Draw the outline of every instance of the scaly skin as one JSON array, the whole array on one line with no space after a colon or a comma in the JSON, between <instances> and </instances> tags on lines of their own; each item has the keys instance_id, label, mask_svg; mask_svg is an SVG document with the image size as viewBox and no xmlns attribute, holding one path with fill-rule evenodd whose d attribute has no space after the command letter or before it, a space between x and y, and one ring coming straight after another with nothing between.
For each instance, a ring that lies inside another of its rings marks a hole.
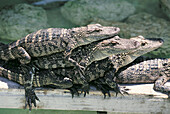
<instances>
[{"instance_id":1,"label":"scaly skin","mask_svg":"<svg viewBox=\"0 0 170 114\"><path fill-rule=\"evenodd\" d=\"M69 55L71 54L72 50L79 46L88 44L92 42L112 37L120 31L120 29L116 27L106 27L102 26L99 24L91 24L84 27L79 27L70 29L58 28L51 28L38 30L38 31L27 35L27 36L21 39L4 46L1 47L0 52L0 59L8 61L8 60L13 59L19 59L20 63L25 64L30 63L31 59L31 57L38 57L48 55L59 52L65 52L65 57L71 62L75 63L77 62L71 59L70 59Z\"/></svg>"},{"instance_id":2,"label":"scaly skin","mask_svg":"<svg viewBox=\"0 0 170 114\"><path fill-rule=\"evenodd\" d=\"M107 93L109 94L109 90L105 90L100 83L102 84L106 84L110 86L108 87L115 88L115 86L112 87L112 85L115 85L115 82L112 80L115 74L121 67L125 66L130 63L132 62L138 57L146 53L154 50L158 48L163 44L163 40L159 39L147 39L147 40L142 37L143 36L137 36L141 38L130 38L140 42L141 40L141 46L137 49L133 51L131 51L128 53L122 53L110 56L109 59L112 63L114 66L113 65L114 70L110 71L105 74L104 78L100 79L94 81L93 83L98 86L98 88L102 91L104 95Z\"/></svg>"},{"instance_id":3,"label":"scaly skin","mask_svg":"<svg viewBox=\"0 0 170 114\"><path fill-rule=\"evenodd\" d=\"M114 43L109 44L108 42L112 40L105 40L97 44L97 47L95 42L87 46L77 48L71 55L71 57L75 59L75 60L87 65L87 63L89 63L108 57L107 55L111 55L112 54L109 58L114 66L115 72L121 67L126 65L134 60L138 57L161 46L163 43L164 42L160 39L145 39L144 37L140 36L137 37L129 39L122 39L118 37L116 37L113 39ZM71 63L64 60L62 54L57 54L59 55L54 54L49 56L38 58L34 61L36 66L39 68L45 69L49 69L61 67L69 67L73 66ZM107 75L106 81L110 86L114 85L111 80L112 80L113 76L111 76ZM119 46L121 50L120 50L117 55L114 51L115 54L111 53L110 49L116 50L115 48L119 49L115 46ZM79 79L74 79L73 77L73 80L77 80L74 82L78 84L83 84L81 80L78 75L74 76ZM127 52L123 52L124 50L122 49L126 48L127 50ZM92 52L91 56L88 56L88 53L90 53ZM107 50L110 53L106 54ZM92 76L89 78L93 79ZM89 73L84 73L85 75ZM111 44L114 44L112 47ZM96 49L94 52L93 49ZM74 74L75 73L71 74L74 75ZM86 78L88 77L86 76L85 76Z\"/></svg>"},{"instance_id":4,"label":"scaly skin","mask_svg":"<svg viewBox=\"0 0 170 114\"><path fill-rule=\"evenodd\" d=\"M79 75L76 70L71 70L73 69L68 67L64 69L63 68L59 69L47 70L41 70L36 73L36 76L33 77L32 75L34 72L28 68L26 67L22 68L22 71L26 72L27 75L23 75L24 79L25 82L29 82L30 85L34 85L35 87L44 85L53 84L54 86L58 85L62 85L60 83L62 83L66 82L64 78L60 81L59 81L55 81L59 79L55 77L68 77L73 81L73 84L79 84L79 80L80 80L78 75ZM100 61L96 61L89 65L85 71L85 76L87 76L87 81L89 82L98 78L101 77L105 76L105 73L106 75L108 71L110 72L113 67L113 65L109 59L110 58L107 58ZM36 107L36 103L35 100L38 99L35 94L33 90L29 88L27 88L29 86L26 86L26 94L27 104L28 102L30 109L32 106L32 102ZM7 77L12 80L16 81L18 78L16 78L16 77L20 77L20 74L18 74L18 70L15 71L17 71L16 74L16 76L11 73L16 70L10 70L9 67L10 68L9 66L5 67L8 68L9 70L4 70L6 69L2 68L0 70L3 70L1 75ZM151 41L146 39L144 40L149 42L146 44L151 46L148 49L151 50L157 48L162 45L162 41L159 39L154 41L156 42L153 43L157 46L152 46ZM143 51L148 50L145 48L144 48L146 45L142 45L143 41L139 47L140 51ZM61 87L71 87L72 85L70 81L70 80L67 79L67 83L69 81L70 83L63 86ZM110 86L116 89L116 91L119 91L116 85L116 87L115 88L115 83L112 83L114 84ZM21 83L23 81L19 81L19 83L24 84L24 85L28 83ZM141 50L143 46L143 48L145 50ZM133 44L136 45L137 42ZM10 77L15 76L14 78L13 78ZM32 82L31 81L31 77L33 81ZM23 80L23 78L20 78L18 79L22 79ZM137 50L136 48L136 52L138 52ZM74 53L78 52L80 51L77 51ZM19 67L16 67L13 69L17 68ZM107 83L108 85L108 81L107 79ZM31 92L30 94L27 92ZM132 52L135 53L135 51ZM126 55L125 52L124 55ZM119 56L119 54L116 55ZM135 54L133 54L134 57ZM138 54L136 55L137 57L138 55ZM116 58L119 59L119 58L120 57ZM32 73L29 72L32 71ZM109 81L114 81L112 80L111 80ZM59 82L59 84L57 84L58 82ZM139 40L138 37L137 39ZM6 64L8 64L7 62ZM4 67L6 66L2 66ZM24 74L23 72L22 74ZM33 84L31 83L33 82ZM153 49L150 49L151 48ZM120 54L121 56L121 53ZM10 74L12 75L9 75ZM39 77L41 78L38 78Z\"/></svg>"},{"instance_id":5,"label":"scaly skin","mask_svg":"<svg viewBox=\"0 0 170 114\"><path fill-rule=\"evenodd\" d=\"M78 47L82 45L90 44L92 42L98 41L104 39L115 36L120 30L119 28L115 27L108 27L102 26L99 24L91 24L84 27L79 27L70 29L58 28L54 28L42 29L30 34L29 34L25 37L21 39L11 43L7 45L1 46L0 51L0 59L8 61L8 60L13 59L19 59L20 63L22 64L26 64L30 63L32 57L39 57L59 52L64 52L64 58L74 64L81 75L82 78L83 76L84 67L78 64L74 59L70 58L71 51Z\"/></svg>"},{"instance_id":6,"label":"scaly skin","mask_svg":"<svg viewBox=\"0 0 170 114\"><path fill-rule=\"evenodd\" d=\"M128 53L133 51L141 47L142 43L140 40L140 42L135 40L128 39L124 39L120 38L117 36L114 37L106 40L105 40L92 43L88 45L82 46L75 49L70 56L70 57L75 59L78 62L82 64L86 67L92 63L92 62L101 60L106 58L110 56L111 55L115 54ZM73 64L68 61L65 60L63 56L65 54L61 53L56 53L46 56L40 57L36 57L33 61L33 62L38 68L45 69L49 69L63 67L69 67L74 66ZM146 40L146 41L150 43L149 40ZM135 38L138 39L138 37Z\"/></svg>"},{"instance_id":7,"label":"scaly skin","mask_svg":"<svg viewBox=\"0 0 170 114\"><path fill-rule=\"evenodd\" d=\"M19 61L14 60L10 60L10 61L4 64L0 68L0 76L2 76L8 78L8 79L18 83L22 85L26 84L25 83L25 77L29 77L30 73L29 74L30 70L32 73L32 66L28 65L22 66L19 65L21 64L17 62ZM68 88L72 86L73 85L71 81L72 80L70 80L66 77L56 76L53 74L54 73L48 74L47 70L40 70L36 72L36 76L33 77L33 84L32 82L33 87L41 87L49 85L53 85L60 88Z\"/></svg>"},{"instance_id":8,"label":"scaly skin","mask_svg":"<svg viewBox=\"0 0 170 114\"><path fill-rule=\"evenodd\" d=\"M149 40L151 39L146 39L142 36L138 36L130 39L124 39L118 37L118 36L114 36L116 37L100 42L97 42L89 44L90 45L82 46L80 47L75 49L70 56L72 58L73 58L80 63L87 66L91 64L92 62L101 60L110 56L110 58L113 62L113 64L117 67L114 67L119 69L119 68L131 62L141 55L142 55L155 49L159 47L163 44L163 41L161 39ZM68 61L65 61L64 57L63 59L63 53L56 53L51 55L40 57L38 57L33 60L34 64L39 68L44 69L49 69L63 67L69 67L74 66L73 64ZM119 66L117 65L115 64L119 64ZM119 63L117 62L118 60L119 62Z\"/></svg>"},{"instance_id":9,"label":"scaly skin","mask_svg":"<svg viewBox=\"0 0 170 114\"><path fill-rule=\"evenodd\" d=\"M34 76L34 72L31 66L27 65L22 66L17 62L19 61L14 60L11 61L11 60L6 63L3 64L3 67L0 67L0 76L2 76L8 78L8 79L16 82L24 86L25 92L25 96L26 100L25 104L25 108L26 108L28 104L29 108L30 111L32 109L32 105L33 103L36 108L36 100L40 101L39 100L39 99L36 95L33 88L37 87L50 86L60 88L69 88L73 86L72 80L69 79L69 78L56 75L51 71L49 75L49 72L45 70L44 71L38 70L40 71L36 72L36 76Z\"/></svg>"},{"instance_id":10,"label":"scaly skin","mask_svg":"<svg viewBox=\"0 0 170 114\"><path fill-rule=\"evenodd\" d=\"M126 53L135 50L141 46L141 42L135 41L137 40L125 39L119 38L118 36L114 36L116 37L112 38L98 42L91 43L91 44L80 47L79 48L72 52L71 57L85 67L85 68L93 62L96 61L109 57L111 55L119 53ZM63 57L63 53L56 53L48 56L38 57L33 60L33 64L34 64L34 62L38 69L40 68L45 69L49 69L61 67L68 67L73 66L69 61L65 61L65 60ZM81 75L82 74L78 72L76 73L80 74L75 76L79 79L78 83L83 85L83 88L84 92L88 91L88 83L84 72L83 71L84 76Z\"/></svg>"},{"instance_id":11,"label":"scaly skin","mask_svg":"<svg viewBox=\"0 0 170 114\"><path fill-rule=\"evenodd\" d=\"M154 59L141 62L140 63L127 68L128 69L126 69L122 71L118 71L121 72L117 74L116 82L121 83L155 83L154 86L154 90L162 92L167 94L170 95L170 87L164 85L169 79L170 81L170 58L168 59Z\"/></svg>"},{"instance_id":12,"label":"scaly skin","mask_svg":"<svg viewBox=\"0 0 170 114\"><path fill-rule=\"evenodd\" d=\"M160 39L146 39L141 36L137 36L139 37L132 38L129 40L121 40L120 38L114 39L121 42L117 43L122 46L123 46L123 41L128 42L134 42L132 43L128 43L129 45L136 44L136 47L138 44L138 48L137 48L133 50L129 50L129 51L125 53L120 51L119 54L116 54L111 56L105 60L101 60L105 62L97 61L93 62L93 64L88 65L84 73L85 73L86 81L89 82L103 76L105 77L105 83L107 83L110 87L115 88L115 83L112 81L113 77L113 76L105 72L110 71L107 69L112 69L112 68L116 69L115 72L121 67L124 66L129 63L136 59L138 57L161 46L163 43L164 42ZM36 58L39 62L36 61L36 65L40 68L45 68L49 69L52 68L65 67L65 69L62 68L58 69L55 71L57 75L67 76L68 77L72 79L74 84L82 84L78 75L76 71L69 68L67 68L72 66L67 62L65 61L61 58L62 56L60 58L56 58L59 56L53 55L51 56L49 56L44 60L44 58ZM86 57L86 56L89 52L88 50L90 49L89 46L85 46L82 48L80 47L72 53L71 57L75 58L78 61L82 61L82 58ZM96 53L90 58L98 58L98 55L102 55L101 53ZM97 48L99 49L103 49L105 47L100 47L102 48ZM40 64L44 61L46 61L44 64ZM100 45L103 43L99 43L98 46ZM107 48L110 49L111 49L111 47ZM91 45L94 46L94 44ZM99 52L101 50L97 51ZM112 65L110 63L111 61ZM98 71L99 73L99 74L97 73ZM109 63L107 62L110 61ZM106 74L105 76L103 75Z\"/></svg>"}]
</instances>

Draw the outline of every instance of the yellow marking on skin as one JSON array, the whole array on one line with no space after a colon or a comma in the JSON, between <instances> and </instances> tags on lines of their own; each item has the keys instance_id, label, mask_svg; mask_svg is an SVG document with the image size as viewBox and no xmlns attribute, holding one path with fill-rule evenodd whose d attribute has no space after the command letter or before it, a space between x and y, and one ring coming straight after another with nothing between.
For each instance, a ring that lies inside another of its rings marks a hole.
<instances>
[{"instance_id":1,"label":"yellow marking on skin","mask_svg":"<svg viewBox=\"0 0 170 114\"><path fill-rule=\"evenodd\" d=\"M41 42L42 38L43 37L39 37L38 42Z\"/></svg>"},{"instance_id":2,"label":"yellow marking on skin","mask_svg":"<svg viewBox=\"0 0 170 114\"><path fill-rule=\"evenodd\" d=\"M33 44L36 38L36 35L39 34L40 34L42 29L41 29L37 31L34 35L32 39ZM39 36L39 38L40 38L40 37Z\"/></svg>"},{"instance_id":3,"label":"yellow marking on skin","mask_svg":"<svg viewBox=\"0 0 170 114\"><path fill-rule=\"evenodd\" d=\"M32 83L34 87L38 87L36 83L36 81L37 80L33 79L33 83Z\"/></svg>"},{"instance_id":4,"label":"yellow marking on skin","mask_svg":"<svg viewBox=\"0 0 170 114\"><path fill-rule=\"evenodd\" d=\"M25 38L25 44L27 42L28 36L31 34L28 34Z\"/></svg>"},{"instance_id":5,"label":"yellow marking on skin","mask_svg":"<svg viewBox=\"0 0 170 114\"><path fill-rule=\"evenodd\" d=\"M1 58L4 60L8 60L5 56L4 52L5 51L1 50Z\"/></svg>"},{"instance_id":6,"label":"yellow marking on skin","mask_svg":"<svg viewBox=\"0 0 170 114\"><path fill-rule=\"evenodd\" d=\"M38 80L36 80L38 88L39 86L40 88L39 76L35 76L38 77L36 79Z\"/></svg>"},{"instance_id":7,"label":"yellow marking on skin","mask_svg":"<svg viewBox=\"0 0 170 114\"><path fill-rule=\"evenodd\" d=\"M12 59L16 59L15 58L12 53L11 50L11 46L10 44L8 49L9 53L9 57Z\"/></svg>"},{"instance_id":8,"label":"yellow marking on skin","mask_svg":"<svg viewBox=\"0 0 170 114\"><path fill-rule=\"evenodd\" d=\"M23 75L19 74L19 83L22 84L23 84L22 76Z\"/></svg>"},{"instance_id":9,"label":"yellow marking on skin","mask_svg":"<svg viewBox=\"0 0 170 114\"><path fill-rule=\"evenodd\" d=\"M11 80L12 79L11 75L11 71L9 69L8 72L8 79Z\"/></svg>"},{"instance_id":10,"label":"yellow marking on skin","mask_svg":"<svg viewBox=\"0 0 170 114\"><path fill-rule=\"evenodd\" d=\"M15 47L16 46L18 46L20 41L21 40L17 40L16 43Z\"/></svg>"},{"instance_id":11,"label":"yellow marking on skin","mask_svg":"<svg viewBox=\"0 0 170 114\"><path fill-rule=\"evenodd\" d=\"M52 40L52 33L53 35L52 30L54 28L50 28L48 29L47 30L48 34L49 32L49 40Z\"/></svg>"}]
</instances>

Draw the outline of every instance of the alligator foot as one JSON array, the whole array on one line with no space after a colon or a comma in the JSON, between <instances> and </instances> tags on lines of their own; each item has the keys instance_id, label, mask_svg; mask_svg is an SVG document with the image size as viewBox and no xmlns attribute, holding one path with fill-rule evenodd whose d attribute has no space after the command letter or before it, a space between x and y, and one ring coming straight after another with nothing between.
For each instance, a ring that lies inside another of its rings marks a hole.
<instances>
[{"instance_id":1,"label":"alligator foot","mask_svg":"<svg viewBox=\"0 0 170 114\"><path fill-rule=\"evenodd\" d=\"M77 87L74 85L70 88L69 89L71 93L72 97L73 98L75 94L78 96L79 96L79 93Z\"/></svg>"},{"instance_id":2,"label":"alligator foot","mask_svg":"<svg viewBox=\"0 0 170 114\"><path fill-rule=\"evenodd\" d=\"M122 95L126 94L129 95L127 91L129 89L127 89L123 87L120 87L117 83L115 88L111 88L114 89L112 90L116 92L116 97L118 94L119 93Z\"/></svg>"},{"instance_id":3,"label":"alligator foot","mask_svg":"<svg viewBox=\"0 0 170 114\"><path fill-rule=\"evenodd\" d=\"M25 106L25 110L28 104L29 108L30 112L32 108L32 102L36 108L36 100L40 101L38 97L36 95L33 89L32 88L28 88L26 89L25 90L25 99L26 97Z\"/></svg>"},{"instance_id":4,"label":"alligator foot","mask_svg":"<svg viewBox=\"0 0 170 114\"><path fill-rule=\"evenodd\" d=\"M107 95L106 95L107 93L109 97L111 97L110 90L110 89L107 85L99 84L98 84L97 83L96 88L102 92L104 96L104 100L105 99Z\"/></svg>"},{"instance_id":5,"label":"alligator foot","mask_svg":"<svg viewBox=\"0 0 170 114\"><path fill-rule=\"evenodd\" d=\"M81 94L84 93L84 97L87 95L85 94L89 94L90 87L88 83L84 84L83 84L81 88Z\"/></svg>"},{"instance_id":6,"label":"alligator foot","mask_svg":"<svg viewBox=\"0 0 170 114\"><path fill-rule=\"evenodd\" d=\"M104 97L105 98L106 98L106 94L108 94L109 98L111 96L110 93L110 91L114 91L116 94L117 97L118 93L122 94L120 95L128 94L127 89L120 87L116 82L112 82L112 85L110 82L109 84L105 82L107 81L104 80L104 78L100 78L98 79L94 81L93 80L91 84L93 85L99 90L103 93Z\"/></svg>"},{"instance_id":7,"label":"alligator foot","mask_svg":"<svg viewBox=\"0 0 170 114\"><path fill-rule=\"evenodd\" d=\"M77 89L81 89L81 95L83 93L84 93L84 97L87 95L85 94L89 94L89 90L90 88L88 83L87 82L85 77L84 76L84 71L82 69L78 69L78 71L76 72L75 73L76 76L78 75L76 74L79 73L79 77L77 77L75 78L77 78L78 81L79 79L79 83L82 84L81 88L80 87ZM75 70L75 69L74 68L74 70Z\"/></svg>"},{"instance_id":8,"label":"alligator foot","mask_svg":"<svg viewBox=\"0 0 170 114\"><path fill-rule=\"evenodd\" d=\"M103 80L103 78L98 78L100 79L95 80L90 83L90 85L94 85L92 86L96 87L96 89L102 92L104 96L105 99L108 93L109 98L111 96L110 92L111 88L106 84L105 83Z\"/></svg>"}]
</instances>

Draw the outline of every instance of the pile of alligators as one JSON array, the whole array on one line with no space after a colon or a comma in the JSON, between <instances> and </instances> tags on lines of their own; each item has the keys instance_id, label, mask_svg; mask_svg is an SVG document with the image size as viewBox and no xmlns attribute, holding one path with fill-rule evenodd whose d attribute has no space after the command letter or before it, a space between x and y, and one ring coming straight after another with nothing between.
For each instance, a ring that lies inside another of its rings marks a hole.
<instances>
[{"instance_id":1,"label":"pile of alligators","mask_svg":"<svg viewBox=\"0 0 170 114\"><path fill-rule=\"evenodd\" d=\"M116 27L106 26L102 26L99 24L91 24L86 26L69 29L59 28L54 28L42 29L30 34L23 38L14 42L7 44L1 43L0 48L0 56L1 62L0 71L0 75L18 83L24 86L25 92L26 103L26 108L28 104L30 111L33 103L36 108L36 100L39 100L34 91L35 87L51 86L56 88L60 88L69 89L73 97L75 94L79 95L79 89L84 93L84 97L89 91L89 86L92 85L101 90L105 98L107 93L110 97L110 90L116 91L116 94L120 93L122 94L127 92L116 83L141 83L156 82L154 88L154 89L168 94L170 93L170 88L163 85L170 77L169 70L170 72L170 59L152 59L154 60L141 61L133 63L135 59L144 54L158 48L163 44L163 40L159 38L145 38L141 36L134 37L129 39L121 38L116 35L119 33L120 29ZM131 63L131 66L128 64Z\"/></svg>"}]
</instances>

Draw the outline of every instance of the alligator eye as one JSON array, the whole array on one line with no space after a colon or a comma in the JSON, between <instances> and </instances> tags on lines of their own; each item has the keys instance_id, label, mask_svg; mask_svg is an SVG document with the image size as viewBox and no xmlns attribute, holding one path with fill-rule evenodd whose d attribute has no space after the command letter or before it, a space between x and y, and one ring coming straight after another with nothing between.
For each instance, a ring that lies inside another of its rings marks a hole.
<instances>
[{"instance_id":1,"label":"alligator eye","mask_svg":"<svg viewBox=\"0 0 170 114\"><path fill-rule=\"evenodd\" d=\"M110 46L114 46L118 43L111 43Z\"/></svg>"},{"instance_id":2,"label":"alligator eye","mask_svg":"<svg viewBox=\"0 0 170 114\"><path fill-rule=\"evenodd\" d=\"M116 45L116 44L120 44L117 42L113 41L109 43L108 46L112 46L112 47Z\"/></svg>"},{"instance_id":3,"label":"alligator eye","mask_svg":"<svg viewBox=\"0 0 170 114\"><path fill-rule=\"evenodd\" d=\"M88 29L87 34L92 34L93 33L102 31L102 29L96 28L93 30L89 30Z\"/></svg>"},{"instance_id":4,"label":"alligator eye","mask_svg":"<svg viewBox=\"0 0 170 114\"><path fill-rule=\"evenodd\" d=\"M95 28L94 32L98 32L103 31L101 29L97 28Z\"/></svg>"},{"instance_id":5,"label":"alligator eye","mask_svg":"<svg viewBox=\"0 0 170 114\"><path fill-rule=\"evenodd\" d=\"M140 45L143 46L147 45L146 44L146 42L144 42Z\"/></svg>"}]
</instances>

